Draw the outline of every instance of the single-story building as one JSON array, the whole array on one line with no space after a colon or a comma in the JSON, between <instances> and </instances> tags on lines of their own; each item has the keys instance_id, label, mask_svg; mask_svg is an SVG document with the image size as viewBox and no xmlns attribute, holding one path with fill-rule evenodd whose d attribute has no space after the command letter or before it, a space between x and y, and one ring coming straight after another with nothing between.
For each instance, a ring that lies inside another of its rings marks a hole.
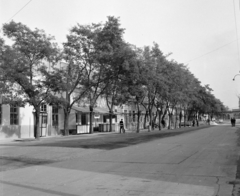
<instances>
[{"instance_id":1,"label":"single-story building","mask_svg":"<svg viewBox=\"0 0 240 196\"><path fill-rule=\"evenodd\" d=\"M34 110L32 106L27 105L23 107L5 104L0 104L0 140L6 139L29 138L34 138ZM64 116L63 109L55 106L48 105L43 103L40 108L40 136L43 137L62 135L63 131L64 123ZM70 134L74 134L89 133L89 107L83 107L73 106L69 118L69 126ZM93 111L93 123L94 131L109 131L109 116L107 108L96 107ZM118 117L114 113L112 123L113 121L113 131L118 131Z\"/></svg>"}]
</instances>

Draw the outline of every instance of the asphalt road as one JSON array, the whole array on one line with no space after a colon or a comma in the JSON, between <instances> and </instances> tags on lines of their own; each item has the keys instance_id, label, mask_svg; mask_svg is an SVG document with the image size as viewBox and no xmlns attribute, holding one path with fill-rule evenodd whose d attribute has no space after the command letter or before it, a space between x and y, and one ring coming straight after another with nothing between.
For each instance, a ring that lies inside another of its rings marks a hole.
<instances>
[{"instance_id":1,"label":"asphalt road","mask_svg":"<svg viewBox=\"0 0 240 196\"><path fill-rule=\"evenodd\" d=\"M4 143L0 144L0 195L14 196L17 195L32 196L36 195L51 196L55 195L66 196L77 196L81 195L94 196L118 196L122 195L163 196L230 196L232 195L237 169L237 163L240 153L239 147L237 144L240 130L239 127L221 126L213 126L193 131L193 128L186 128L181 131L178 130L137 134L101 134L93 136L86 135L82 136L73 136L65 138L54 138L37 141L27 141Z\"/></svg>"}]
</instances>

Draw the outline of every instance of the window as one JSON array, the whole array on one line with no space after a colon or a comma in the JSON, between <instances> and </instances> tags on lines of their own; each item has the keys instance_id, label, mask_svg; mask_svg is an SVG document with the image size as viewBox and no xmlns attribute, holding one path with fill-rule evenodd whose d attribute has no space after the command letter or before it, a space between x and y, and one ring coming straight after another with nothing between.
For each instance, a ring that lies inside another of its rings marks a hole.
<instances>
[{"instance_id":1,"label":"window","mask_svg":"<svg viewBox=\"0 0 240 196\"><path fill-rule=\"evenodd\" d=\"M0 126L2 123L2 105L0 103Z\"/></svg>"},{"instance_id":2,"label":"window","mask_svg":"<svg viewBox=\"0 0 240 196\"><path fill-rule=\"evenodd\" d=\"M58 105L53 105L52 108L52 125L54 126L58 126Z\"/></svg>"},{"instance_id":3,"label":"window","mask_svg":"<svg viewBox=\"0 0 240 196\"><path fill-rule=\"evenodd\" d=\"M47 105L43 103L42 105L41 103L40 112L47 112Z\"/></svg>"},{"instance_id":4,"label":"window","mask_svg":"<svg viewBox=\"0 0 240 196\"><path fill-rule=\"evenodd\" d=\"M87 125L87 118L86 114L82 114L81 116L81 120L82 124L81 122L82 125Z\"/></svg>"},{"instance_id":5,"label":"window","mask_svg":"<svg viewBox=\"0 0 240 196\"><path fill-rule=\"evenodd\" d=\"M41 124L42 122L41 126L43 127L45 127L47 123L47 116L42 116L42 120ZM43 126L43 125L44 125L45 126Z\"/></svg>"},{"instance_id":6,"label":"window","mask_svg":"<svg viewBox=\"0 0 240 196\"><path fill-rule=\"evenodd\" d=\"M132 122L132 114L130 110L129 113L129 122Z\"/></svg>"},{"instance_id":7,"label":"window","mask_svg":"<svg viewBox=\"0 0 240 196\"><path fill-rule=\"evenodd\" d=\"M115 119L115 123L117 123L117 115L113 115L113 119Z\"/></svg>"},{"instance_id":8,"label":"window","mask_svg":"<svg viewBox=\"0 0 240 196\"><path fill-rule=\"evenodd\" d=\"M10 125L18 125L19 112L19 108L17 106L11 105L10 106Z\"/></svg>"},{"instance_id":9,"label":"window","mask_svg":"<svg viewBox=\"0 0 240 196\"><path fill-rule=\"evenodd\" d=\"M103 115L103 122L106 123L107 121L107 116L105 115Z\"/></svg>"},{"instance_id":10,"label":"window","mask_svg":"<svg viewBox=\"0 0 240 196\"><path fill-rule=\"evenodd\" d=\"M81 124L81 113L80 112L76 112L76 123Z\"/></svg>"}]
</instances>

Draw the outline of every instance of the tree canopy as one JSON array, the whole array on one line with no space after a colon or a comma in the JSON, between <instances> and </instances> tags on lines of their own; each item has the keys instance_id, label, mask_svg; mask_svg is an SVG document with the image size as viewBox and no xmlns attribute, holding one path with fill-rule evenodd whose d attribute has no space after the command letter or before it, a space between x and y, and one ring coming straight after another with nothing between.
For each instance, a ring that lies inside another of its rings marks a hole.
<instances>
[{"instance_id":1,"label":"tree canopy","mask_svg":"<svg viewBox=\"0 0 240 196\"><path fill-rule=\"evenodd\" d=\"M99 97L105 97L110 113L113 114L113 106L132 102L138 109L138 117L144 108L146 116L149 122L149 130L154 129L156 117L159 116L159 129L161 129L161 122L165 115L169 115L169 127L171 123L173 112L179 113L180 123L182 116L186 121L188 117L206 114L212 116L226 109L222 102L212 94L212 89L207 85L202 85L200 81L191 73L186 65L177 62L173 60L168 60L169 55L165 55L160 49L159 45L155 43L151 46L146 46L139 48L129 43L124 40L124 30L121 26L119 18L108 16L106 23L101 23L86 25L77 24L71 28L67 36L67 40L60 49L54 41L53 37L48 35L42 30L37 29L32 30L24 24L12 21L3 25L2 29L5 36L13 41L13 45L6 45L4 38L0 38L0 93L4 95L5 99L5 103L20 103L23 105L28 103L34 107L36 120L39 118L40 105L44 102L60 105L64 109L65 121L64 126L65 134L68 135L68 119L70 111L73 105L83 100L87 100L89 104L90 116ZM37 130L38 124L36 124L35 134L37 138L39 134ZM181 115L183 110L185 116ZM156 110L156 115L152 114Z\"/></svg>"},{"instance_id":2,"label":"tree canopy","mask_svg":"<svg viewBox=\"0 0 240 196\"><path fill-rule=\"evenodd\" d=\"M4 83L4 88L1 88L1 91L4 90L4 100L10 103L18 103L25 104L27 103L33 106L35 110L36 125L35 128L35 137L38 138L39 136L39 131L38 126L40 107L41 103L48 97L50 90L44 84L44 77L41 72L48 69L47 64L56 62L56 55L58 54L58 50L57 46L53 41L53 37L47 36L43 30L36 29L32 30L22 23L11 22L3 25L3 34L13 41L13 45L5 45L3 41L1 41L1 57L0 61L1 79L1 83Z\"/></svg>"}]
</instances>

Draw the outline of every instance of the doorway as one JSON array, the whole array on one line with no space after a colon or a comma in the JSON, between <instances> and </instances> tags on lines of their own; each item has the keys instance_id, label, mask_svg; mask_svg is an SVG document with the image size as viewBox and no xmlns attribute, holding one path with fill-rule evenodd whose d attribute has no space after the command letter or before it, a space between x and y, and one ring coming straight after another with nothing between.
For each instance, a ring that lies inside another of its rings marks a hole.
<instances>
[{"instance_id":1,"label":"doorway","mask_svg":"<svg viewBox=\"0 0 240 196\"><path fill-rule=\"evenodd\" d=\"M40 136L42 137L46 137L47 129L47 115L42 114L40 117L40 128L41 132L40 130Z\"/></svg>"}]
</instances>

